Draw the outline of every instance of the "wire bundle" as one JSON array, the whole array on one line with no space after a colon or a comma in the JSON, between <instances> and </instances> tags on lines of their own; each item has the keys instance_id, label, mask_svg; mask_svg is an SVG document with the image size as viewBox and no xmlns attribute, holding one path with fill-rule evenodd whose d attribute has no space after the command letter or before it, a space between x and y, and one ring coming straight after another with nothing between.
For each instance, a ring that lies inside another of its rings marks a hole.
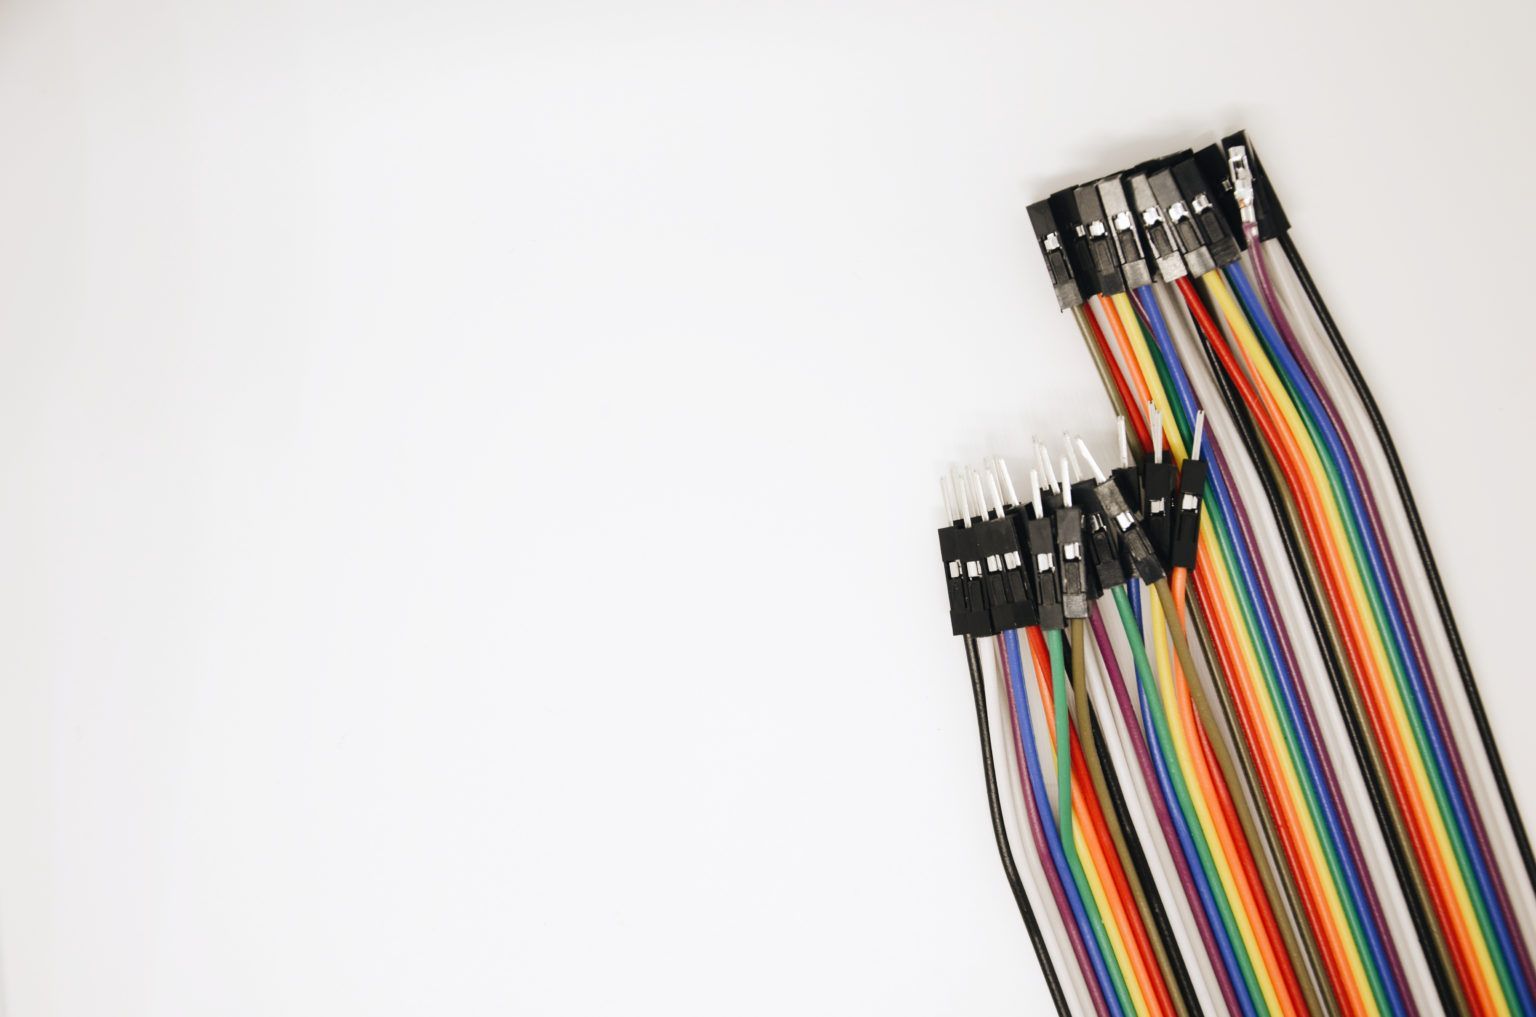
<instances>
[{"instance_id":1,"label":"wire bundle","mask_svg":"<svg viewBox=\"0 0 1536 1017\"><path fill-rule=\"evenodd\" d=\"M1120 466L1106 477L1081 439L1069 439L1058 475L1042 445L1023 500L1001 458L944 480L950 526L941 532L954 629L966 639L987 757L998 746L1014 811L993 814L1005 854L1008 815L1031 845L1016 896L1031 922L1043 918L1035 943L1059 1012L1126 1015L1536 1014L1531 942L1536 866L1403 471L1375 404L1288 234L1289 225L1243 135L1205 151L1180 154L1067 191L1031 208L1031 220L1061 305L1070 310L1120 417ZM987 729L984 639L990 639L1002 725Z\"/></svg>"}]
</instances>

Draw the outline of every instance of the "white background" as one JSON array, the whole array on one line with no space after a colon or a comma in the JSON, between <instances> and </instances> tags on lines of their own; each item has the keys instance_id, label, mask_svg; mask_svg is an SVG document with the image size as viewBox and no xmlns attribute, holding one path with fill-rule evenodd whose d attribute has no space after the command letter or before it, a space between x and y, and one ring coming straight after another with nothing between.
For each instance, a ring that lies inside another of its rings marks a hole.
<instances>
[{"instance_id":1,"label":"white background","mask_svg":"<svg viewBox=\"0 0 1536 1017\"><path fill-rule=\"evenodd\" d=\"M589 3L17 0L0 11L0 979L6 1017L401 1014L1000 1014L1044 1011L1045 995L989 839L962 648L947 632L935 539L939 471L951 460L1024 450L1030 430L1108 435L1107 405L1069 319L1058 316L1027 230L1025 204L1048 189L1246 126L1279 184L1297 237L1398 433L1520 793L1536 807L1530 649L1522 606L1536 560L1527 500L1533 338L1522 305L1536 267L1529 107L1536 8L1520 3Z\"/></svg>"}]
</instances>

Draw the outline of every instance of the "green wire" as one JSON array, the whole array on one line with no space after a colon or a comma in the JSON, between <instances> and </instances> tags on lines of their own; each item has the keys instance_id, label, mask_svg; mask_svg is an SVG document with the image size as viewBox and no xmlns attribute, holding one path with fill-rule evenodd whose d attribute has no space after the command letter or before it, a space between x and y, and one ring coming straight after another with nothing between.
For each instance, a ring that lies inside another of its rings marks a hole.
<instances>
[{"instance_id":1,"label":"green wire","mask_svg":"<svg viewBox=\"0 0 1536 1017\"><path fill-rule=\"evenodd\" d=\"M1064 852L1095 938L1099 944L1113 987L1127 1017L1136 1013L1118 957L1114 950L1103 918L1086 877L1073 835L1070 789L1070 730L1066 693L1067 681L1065 672L1062 633L1058 630L1043 630L1048 648L1051 667L1055 716L1059 817Z\"/></svg>"},{"instance_id":2,"label":"green wire","mask_svg":"<svg viewBox=\"0 0 1536 1017\"><path fill-rule=\"evenodd\" d=\"M1249 995L1258 1013L1268 1014L1269 1010L1253 968L1253 963L1219 874L1175 752L1168 720L1163 708L1160 696L1151 677L1153 673L1125 587L1116 587L1113 592L1119 616L1132 652L1138 682L1150 688L1144 700L1148 705L1156 737L1169 764L1166 769L1210 889Z\"/></svg>"},{"instance_id":3,"label":"green wire","mask_svg":"<svg viewBox=\"0 0 1536 1017\"><path fill-rule=\"evenodd\" d=\"M1446 775L1434 758L1425 726L1425 720L1413 697L1402 652L1391 632L1382 590L1370 566L1364 543L1364 536L1350 508L1338 462L1329 452L1318 421L1291 375L1279 368L1263 338L1263 330L1250 320L1260 347L1290 397L1298 416L1302 419L1315 454L1324 467L1330 494L1349 543L1349 551L1369 602L1372 621L1388 657L1395 687L1404 707L1415 746L1436 803L1438 817L1456 858L1458 872L1473 908L1487 949L1494 963L1502 991L1514 1011L1521 1010L1509 963L1491 923L1490 904L1473 874L1465 830L1455 820L1446 784Z\"/></svg>"},{"instance_id":4,"label":"green wire","mask_svg":"<svg viewBox=\"0 0 1536 1017\"><path fill-rule=\"evenodd\" d=\"M1276 660L1263 640L1257 614L1258 608L1246 584L1237 579L1243 574L1237 563L1235 531L1215 500L1206 500L1205 513L1210 520L1227 574L1232 578L1230 589L1241 613L1242 630L1261 669L1264 692L1284 738L1286 756L1297 786L1302 789L1303 799L1342 911L1345 915L1362 969L1366 972L1378 1009L1384 1013L1390 1011L1383 976L1372 959L1359 904L1350 892L1343 869L1342 846L1330 834L1322 812L1319 788L1308 778L1296 724L1285 707ZM1167 391L1175 391L1163 353L1137 317L1148 350ZM1169 400L1176 426L1186 443L1192 441L1192 423L1178 400ZM1327 751L1320 744L1317 751Z\"/></svg>"},{"instance_id":5,"label":"green wire","mask_svg":"<svg viewBox=\"0 0 1536 1017\"><path fill-rule=\"evenodd\" d=\"M1063 840L1072 844L1073 830L1071 814L1071 778L1070 725L1062 633L1058 630L1043 630L1048 647L1053 681L1053 691L1056 749L1059 823Z\"/></svg>"}]
</instances>

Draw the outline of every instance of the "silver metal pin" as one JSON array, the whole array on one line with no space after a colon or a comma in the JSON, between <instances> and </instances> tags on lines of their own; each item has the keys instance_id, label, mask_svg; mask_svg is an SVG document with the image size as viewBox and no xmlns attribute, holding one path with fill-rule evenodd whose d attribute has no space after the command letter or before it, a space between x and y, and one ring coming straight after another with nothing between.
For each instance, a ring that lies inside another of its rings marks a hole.
<instances>
[{"instance_id":1,"label":"silver metal pin","mask_svg":"<svg viewBox=\"0 0 1536 1017\"><path fill-rule=\"evenodd\" d=\"M1005 460L1000 456L994 458L1004 485L1004 490L1008 500L1007 505L1019 505L1019 500Z\"/></svg>"},{"instance_id":2,"label":"silver metal pin","mask_svg":"<svg viewBox=\"0 0 1536 1017\"><path fill-rule=\"evenodd\" d=\"M1088 463L1096 482L1103 483L1108 479L1097 463L1083 439L1079 436L1077 443L1080 451Z\"/></svg>"}]
</instances>

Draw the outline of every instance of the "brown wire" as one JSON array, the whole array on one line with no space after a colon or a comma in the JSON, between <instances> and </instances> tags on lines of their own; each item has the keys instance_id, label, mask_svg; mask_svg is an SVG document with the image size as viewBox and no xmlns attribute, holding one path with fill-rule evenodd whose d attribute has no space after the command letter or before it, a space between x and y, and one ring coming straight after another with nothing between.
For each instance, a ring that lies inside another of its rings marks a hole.
<instances>
[{"instance_id":1,"label":"brown wire","mask_svg":"<svg viewBox=\"0 0 1536 1017\"><path fill-rule=\"evenodd\" d=\"M1338 1001L1322 987L1322 963L1314 937L1299 934L1301 911L1299 893L1293 874L1277 865L1279 832L1273 827L1273 818L1266 810L1262 824L1255 820L1251 802L1256 799L1256 780L1249 757L1243 755L1241 771L1235 765L1220 732L1238 730L1233 723L1232 708L1219 681L1214 683L1222 694L1223 724L1218 724L1197 676L1182 625L1178 623L1171 592L1165 580L1154 586L1163 600L1169 626L1203 726L1208 731L1227 784L1265 892L1275 911L1285 950L1296 974L1309 1012L1339 1017ZM1111 401L1121 415L1130 414L1111 376L1102 351L1094 340L1080 307L1073 315ZM1207 657L1219 668L1219 658L1208 652Z\"/></svg>"},{"instance_id":2,"label":"brown wire","mask_svg":"<svg viewBox=\"0 0 1536 1017\"><path fill-rule=\"evenodd\" d=\"M1189 1012L1158 929L1137 868L1134 864L1116 810L1110 807L1111 797L1099 757L1099 748L1090 715L1085 673L1085 632L1083 619L1072 618L1070 624L1072 682L1075 702L1076 721L1094 791L1102 804L1107 826L1117 855L1125 872L1139 913L1146 928L1165 982L1180 1017L1189 1017Z\"/></svg>"}]
</instances>

